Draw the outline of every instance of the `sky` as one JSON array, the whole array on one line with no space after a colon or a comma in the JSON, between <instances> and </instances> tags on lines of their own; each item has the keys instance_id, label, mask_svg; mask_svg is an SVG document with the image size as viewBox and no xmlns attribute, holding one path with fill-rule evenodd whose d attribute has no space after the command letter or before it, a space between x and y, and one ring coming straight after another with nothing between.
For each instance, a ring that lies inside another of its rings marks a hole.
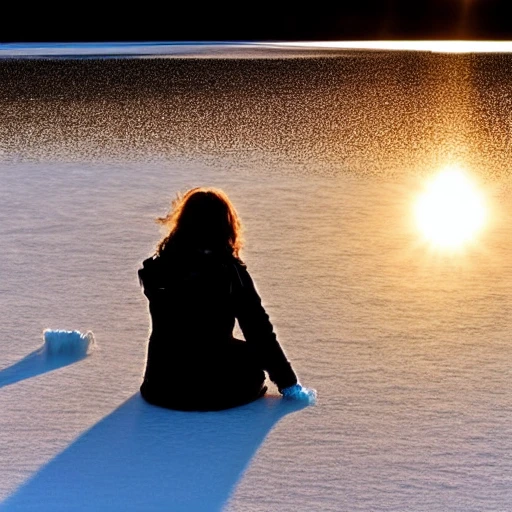
<instances>
[{"instance_id":1,"label":"sky","mask_svg":"<svg viewBox=\"0 0 512 512\"><path fill-rule=\"evenodd\" d=\"M146 2L143 7L135 9L127 4L123 10L99 9L90 3L85 7L70 9L48 6L26 9L25 3L18 16L15 10L0 23L0 42L34 42L145 41L218 41L222 40L273 41L366 40L423 39L512 40L512 25L509 20L506 0L354 0L351 2L333 2L324 6L320 3L295 3L292 8L278 4L251 3L224 5L211 2L201 6L192 1L169 4Z\"/></svg>"}]
</instances>

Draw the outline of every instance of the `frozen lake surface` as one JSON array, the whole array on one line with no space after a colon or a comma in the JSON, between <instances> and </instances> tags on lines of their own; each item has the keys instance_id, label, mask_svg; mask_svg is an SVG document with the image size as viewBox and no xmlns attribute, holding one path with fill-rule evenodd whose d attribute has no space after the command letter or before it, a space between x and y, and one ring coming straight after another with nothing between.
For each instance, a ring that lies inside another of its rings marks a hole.
<instances>
[{"instance_id":1,"label":"frozen lake surface","mask_svg":"<svg viewBox=\"0 0 512 512\"><path fill-rule=\"evenodd\" d=\"M505 511L512 501L512 395L510 391L512 252L510 176L512 111L512 57L505 53L461 54L343 49L284 52L258 48L251 54L201 46L181 55L156 55L141 46L124 55L60 53L40 56L0 53L0 305L3 332L0 345L0 511L146 510L255 512L366 511ZM282 344L303 384L318 390L318 405L306 407L283 402L272 385L268 397L242 408L215 413L184 413L158 409L143 403L138 395L149 328L147 306L136 276L140 262L152 252L161 235L154 218L166 212L175 193L200 185L220 186L231 197L245 225L245 257ZM477 240L460 251L434 251L424 242L413 219L414 202L426 179L450 165L459 165L470 174L486 199L489 221ZM93 331L97 344L87 357L50 358L40 352L45 328Z\"/></svg>"}]
</instances>

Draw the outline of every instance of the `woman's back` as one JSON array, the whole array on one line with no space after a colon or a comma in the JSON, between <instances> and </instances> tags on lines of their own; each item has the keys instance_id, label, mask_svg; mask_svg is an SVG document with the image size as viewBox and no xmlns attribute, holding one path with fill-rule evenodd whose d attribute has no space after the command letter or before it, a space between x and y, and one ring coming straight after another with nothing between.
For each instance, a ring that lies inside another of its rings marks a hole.
<instances>
[{"instance_id":1,"label":"woman's back","mask_svg":"<svg viewBox=\"0 0 512 512\"><path fill-rule=\"evenodd\" d=\"M234 325L234 313L232 305L232 279L234 260L231 256L221 257L213 252L196 251L191 254L166 254L145 260L139 273L139 277L144 287L144 292L148 298L152 322L152 336L165 336L169 344L179 344L184 337L197 343L211 345L215 342L226 341L231 337Z\"/></svg>"}]
</instances>

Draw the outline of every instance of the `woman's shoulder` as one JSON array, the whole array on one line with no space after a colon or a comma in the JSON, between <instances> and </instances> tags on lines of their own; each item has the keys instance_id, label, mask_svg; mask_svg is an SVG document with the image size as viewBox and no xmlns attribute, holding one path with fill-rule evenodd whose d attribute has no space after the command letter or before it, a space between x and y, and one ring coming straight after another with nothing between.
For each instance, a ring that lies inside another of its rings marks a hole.
<instances>
[{"instance_id":1,"label":"woman's shoulder","mask_svg":"<svg viewBox=\"0 0 512 512\"><path fill-rule=\"evenodd\" d=\"M239 257L238 257L234 255L232 257L232 263L237 266L237 267L246 269L247 267L246 263Z\"/></svg>"},{"instance_id":2,"label":"woman's shoulder","mask_svg":"<svg viewBox=\"0 0 512 512\"><path fill-rule=\"evenodd\" d=\"M145 268L154 266L156 264L158 257L157 253L152 255L146 258L142 261L142 267Z\"/></svg>"},{"instance_id":3,"label":"woman's shoulder","mask_svg":"<svg viewBox=\"0 0 512 512\"><path fill-rule=\"evenodd\" d=\"M240 284L240 288L247 291L252 289L252 291L256 290L255 285L253 278L250 273L245 262L239 258L233 258L233 268L235 271L236 281Z\"/></svg>"},{"instance_id":4,"label":"woman's shoulder","mask_svg":"<svg viewBox=\"0 0 512 512\"><path fill-rule=\"evenodd\" d=\"M175 259L172 254L162 253L157 252L150 256L146 258L142 261L142 266L138 269L139 277L148 276L155 276L163 274L168 274L173 267Z\"/></svg>"},{"instance_id":5,"label":"woman's shoulder","mask_svg":"<svg viewBox=\"0 0 512 512\"><path fill-rule=\"evenodd\" d=\"M234 269L240 280L242 280L242 281L247 279L249 275L249 270L248 272L247 264L240 258L236 256L233 256L231 260L231 265L233 269Z\"/></svg>"},{"instance_id":6,"label":"woman's shoulder","mask_svg":"<svg viewBox=\"0 0 512 512\"><path fill-rule=\"evenodd\" d=\"M154 255L147 258L142 261L142 266L138 269L138 274L141 284L146 284L148 280L150 280L155 275L158 270L159 266L159 259L157 255Z\"/></svg>"}]
</instances>

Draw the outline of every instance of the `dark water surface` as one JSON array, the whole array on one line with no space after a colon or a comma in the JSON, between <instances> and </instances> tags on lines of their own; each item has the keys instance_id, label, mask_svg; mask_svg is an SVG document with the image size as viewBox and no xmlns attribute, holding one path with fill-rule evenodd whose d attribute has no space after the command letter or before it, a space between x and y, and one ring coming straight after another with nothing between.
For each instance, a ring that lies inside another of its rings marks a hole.
<instances>
[{"instance_id":1,"label":"dark water surface","mask_svg":"<svg viewBox=\"0 0 512 512\"><path fill-rule=\"evenodd\" d=\"M10 59L0 60L0 149L3 160L138 160L180 157L235 161L237 166L247 166L256 160L279 161L306 174L357 173L388 176L420 170L425 172L448 161L462 161L486 176L508 176L510 156L512 55L508 54L441 54L422 52L355 51L336 57L303 58L213 59L140 58Z\"/></svg>"}]
</instances>

